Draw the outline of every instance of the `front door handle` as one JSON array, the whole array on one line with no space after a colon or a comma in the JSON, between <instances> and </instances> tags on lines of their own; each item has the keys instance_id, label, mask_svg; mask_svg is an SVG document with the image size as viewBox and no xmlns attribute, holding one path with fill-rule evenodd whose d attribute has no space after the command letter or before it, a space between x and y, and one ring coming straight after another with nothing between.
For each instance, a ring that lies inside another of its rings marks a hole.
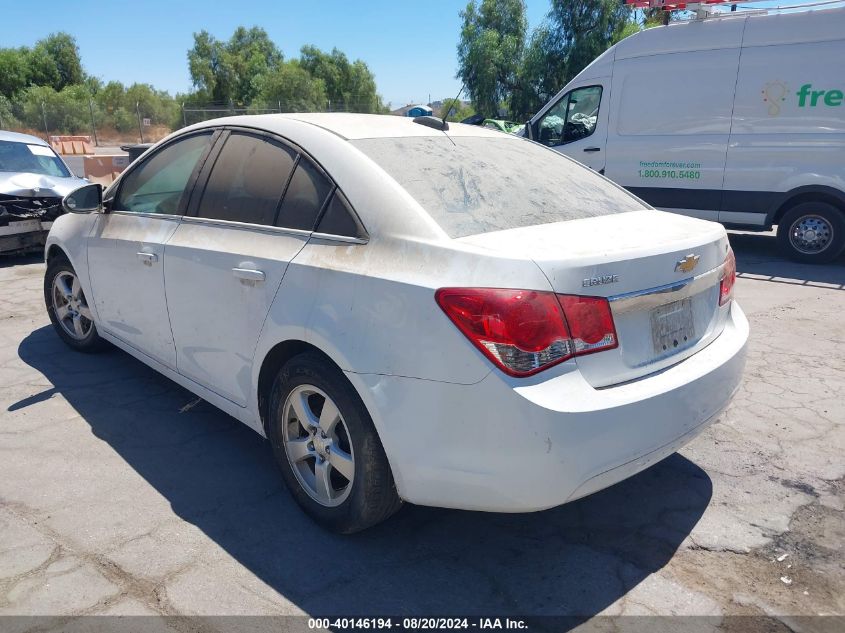
<instances>
[{"instance_id":1,"label":"front door handle","mask_svg":"<svg viewBox=\"0 0 845 633\"><path fill-rule=\"evenodd\" d=\"M158 261L158 255L153 253L142 252L138 252L137 255L138 259L146 266L151 266L153 263Z\"/></svg>"},{"instance_id":2,"label":"front door handle","mask_svg":"<svg viewBox=\"0 0 845 633\"><path fill-rule=\"evenodd\" d=\"M597 147L588 147L583 149L584 152L591 152L589 153L601 151L601 148Z\"/></svg>"},{"instance_id":3,"label":"front door handle","mask_svg":"<svg viewBox=\"0 0 845 633\"><path fill-rule=\"evenodd\" d=\"M241 268L233 268L232 271L235 277L246 281L257 282L261 282L265 281L265 273L261 270Z\"/></svg>"}]
</instances>

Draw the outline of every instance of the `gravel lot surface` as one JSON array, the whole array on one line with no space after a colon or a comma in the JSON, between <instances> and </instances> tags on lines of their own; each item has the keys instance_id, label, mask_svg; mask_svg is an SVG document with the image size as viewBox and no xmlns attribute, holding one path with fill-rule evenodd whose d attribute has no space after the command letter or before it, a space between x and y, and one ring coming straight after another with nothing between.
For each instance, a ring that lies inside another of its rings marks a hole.
<instances>
[{"instance_id":1,"label":"gravel lot surface","mask_svg":"<svg viewBox=\"0 0 845 633\"><path fill-rule=\"evenodd\" d=\"M298 509L281 484L268 446L252 431L120 351L81 356L64 347L48 325L41 289L44 266L37 258L0 259L0 615L171 614L442 614L589 615L599 614L776 615L788 624L801 614L845 614L845 458L845 262L819 268L781 261L770 235L732 234L740 273L736 294L753 327L744 386L720 421L682 451L630 480L577 502L535 515L496 515L407 506L387 523L353 537L332 536L315 527Z\"/></svg>"}]
</instances>

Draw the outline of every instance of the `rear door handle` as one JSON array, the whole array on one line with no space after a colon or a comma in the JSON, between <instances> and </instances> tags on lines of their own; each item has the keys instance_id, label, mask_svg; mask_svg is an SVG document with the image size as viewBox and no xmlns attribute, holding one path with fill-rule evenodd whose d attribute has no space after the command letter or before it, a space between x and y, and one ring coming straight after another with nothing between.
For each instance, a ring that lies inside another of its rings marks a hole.
<instances>
[{"instance_id":1,"label":"rear door handle","mask_svg":"<svg viewBox=\"0 0 845 633\"><path fill-rule=\"evenodd\" d=\"M601 151L601 148L597 147L588 147L583 149L584 152L596 152Z\"/></svg>"},{"instance_id":2,"label":"rear door handle","mask_svg":"<svg viewBox=\"0 0 845 633\"><path fill-rule=\"evenodd\" d=\"M241 268L233 268L232 271L235 277L246 281L259 282L265 281L265 273L260 270Z\"/></svg>"},{"instance_id":3,"label":"rear door handle","mask_svg":"<svg viewBox=\"0 0 845 633\"><path fill-rule=\"evenodd\" d=\"M144 265L151 266L153 263L158 261L158 255L153 253L142 252L138 252L137 255L138 258Z\"/></svg>"}]
</instances>

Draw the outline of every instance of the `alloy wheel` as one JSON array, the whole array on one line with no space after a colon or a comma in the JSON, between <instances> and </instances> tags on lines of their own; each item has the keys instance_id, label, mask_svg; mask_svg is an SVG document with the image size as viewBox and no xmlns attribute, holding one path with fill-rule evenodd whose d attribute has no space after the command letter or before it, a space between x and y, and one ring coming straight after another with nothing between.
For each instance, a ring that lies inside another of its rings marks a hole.
<instances>
[{"instance_id":1,"label":"alloy wheel","mask_svg":"<svg viewBox=\"0 0 845 633\"><path fill-rule=\"evenodd\" d=\"M348 428L336 404L325 392L312 385L299 385L290 392L283 406L283 428L285 453L297 480L309 496L321 505L331 507L339 505L347 499L352 489L354 477L354 454Z\"/></svg>"},{"instance_id":2,"label":"alloy wheel","mask_svg":"<svg viewBox=\"0 0 845 633\"><path fill-rule=\"evenodd\" d=\"M69 271L61 271L54 277L51 291L54 313L59 324L68 336L79 341L85 340L89 335L93 326L93 318L80 284L78 279L74 273Z\"/></svg>"}]
</instances>

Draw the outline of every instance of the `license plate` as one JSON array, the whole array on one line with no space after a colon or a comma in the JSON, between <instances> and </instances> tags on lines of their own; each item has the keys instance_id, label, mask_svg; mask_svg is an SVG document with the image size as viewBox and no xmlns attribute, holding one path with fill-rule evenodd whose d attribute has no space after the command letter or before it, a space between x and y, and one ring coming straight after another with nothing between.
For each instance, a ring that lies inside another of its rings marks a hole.
<instances>
[{"instance_id":1,"label":"license plate","mask_svg":"<svg viewBox=\"0 0 845 633\"><path fill-rule=\"evenodd\" d=\"M655 355L660 356L665 355L689 346L694 341L694 323L691 299L687 298L655 308L651 313L651 322L653 346Z\"/></svg>"}]
</instances>

